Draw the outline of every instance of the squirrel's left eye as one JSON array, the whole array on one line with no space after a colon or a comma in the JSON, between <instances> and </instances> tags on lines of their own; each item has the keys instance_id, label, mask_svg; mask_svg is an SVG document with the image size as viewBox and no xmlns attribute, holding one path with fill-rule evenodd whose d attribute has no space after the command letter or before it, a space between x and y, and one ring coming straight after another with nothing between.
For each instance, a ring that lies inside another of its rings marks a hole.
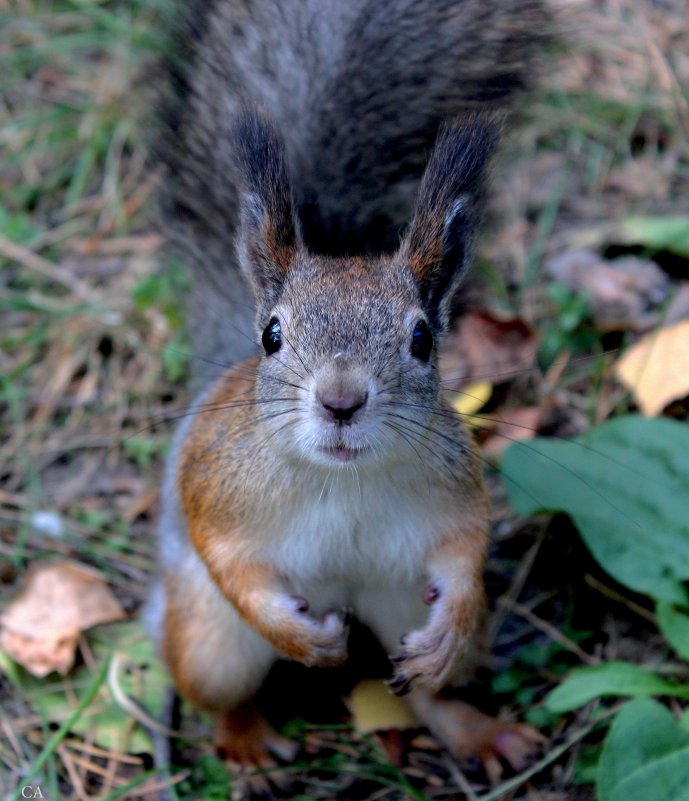
<instances>
[{"instance_id":1,"label":"squirrel's left eye","mask_svg":"<svg viewBox=\"0 0 689 801\"><path fill-rule=\"evenodd\" d=\"M279 350L282 344L281 327L280 321L274 316L269 322L262 335L262 343L267 355L271 355Z\"/></svg>"},{"instance_id":2,"label":"squirrel's left eye","mask_svg":"<svg viewBox=\"0 0 689 801\"><path fill-rule=\"evenodd\" d=\"M422 361L428 361L433 347L433 336L427 324L424 320L419 320L416 324L412 336L411 349L411 354Z\"/></svg>"}]
</instances>

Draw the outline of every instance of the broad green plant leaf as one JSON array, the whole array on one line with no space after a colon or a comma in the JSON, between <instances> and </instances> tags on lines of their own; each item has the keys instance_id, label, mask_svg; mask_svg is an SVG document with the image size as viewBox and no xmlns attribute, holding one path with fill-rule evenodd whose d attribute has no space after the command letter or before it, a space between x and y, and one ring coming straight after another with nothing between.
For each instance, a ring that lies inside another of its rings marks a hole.
<instances>
[{"instance_id":1,"label":"broad green plant leaf","mask_svg":"<svg viewBox=\"0 0 689 801\"><path fill-rule=\"evenodd\" d=\"M646 699L634 701L626 705L617 716L608 734L598 766L597 781L597 801L676 801L689 798L689 735L667 709L657 702Z\"/></svg>"},{"instance_id":2,"label":"broad green plant leaf","mask_svg":"<svg viewBox=\"0 0 689 801\"><path fill-rule=\"evenodd\" d=\"M622 225L622 236L625 241L631 244L638 244L655 251L662 250L667 250L680 256L689 257L689 217L664 217L636 217L628 218Z\"/></svg>"},{"instance_id":3,"label":"broad green plant leaf","mask_svg":"<svg viewBox=\"0 0 689 801\"><path fill-rule=\"evenodd\" d=\"M644 698L657 695L689 698L689 685L679 685L664 679L635 665L623 662L609 662L596 666L576 669L547 697L546 706L550 711L560 713L571 711L595 699L603 697L624 696L635 698Z\"/></svg>"},{"instance_id":4,"label":"broad green plant leaf","mask_svg":"<svg viewBox=\"0 0 689 801\"><path fill-rule=\"evenodd\" d=\"M529 515L544 510L566 512L573 520L594 557L616 580L634 590L682 607L689 607L689 597L683 582L689 580L689 426L669 419L647 419L636 416L627 416L605 423L572 442L541 438L513 445L505 452L502 469L510 502L521 515Z\"/></svg>"},{"instance_id":5,"label":"broad green plant leaf","mask_svg":"<svg viewBox=\"0 0 689 801\"><path fill-rule=\"evenodd\" d=\"M659 626L665 637L677 654L683 658L689 661L689 615L684 612L678 610L669 603L663 602L658 604L657 609L657 614Z\"/></svg>"}]
</instances>

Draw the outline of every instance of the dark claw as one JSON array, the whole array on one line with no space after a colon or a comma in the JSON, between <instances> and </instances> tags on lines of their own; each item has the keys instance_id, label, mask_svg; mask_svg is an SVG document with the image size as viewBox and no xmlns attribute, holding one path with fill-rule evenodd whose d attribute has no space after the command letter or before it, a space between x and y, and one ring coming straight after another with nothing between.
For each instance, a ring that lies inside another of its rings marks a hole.
<instances>
[{"instance_id":1,"label":"dark claw","mask_svg":"<svg viewBox=\"0 0 689 801\"><path fill-rule=\"evenodd\" d=\"M296 603L296 611L303 614L308 612L309 608L309 602L304 598L300 596L293 596Z\"/></svg>"},{"instance_id":2,"label":"dark claw","mask_svg":"<svg viewBox=\"0 0 689 801\"><path fill-rule=\"evenodd\" d=\"M413 690L413 684L420 674L417 673L410 677L400 676L392 679L388 684L394 694L400 697L405 696Z\"/></svg>"},{"instance_id":3,"label":"dark claw","mask_svg":"<svg viewBox=\"0 0 689 801\"><path fill-rule=\"evenodd\" d=\"M407 641L407 635L404 635L400 637L400 644L403 646L405 646Z\"/></svg>"},{"instance_id":4,"label":"dark claw","mask_svg":"<svg viewBox=\"0 0 689 801\"><path fill-rule=\"evenodd\" d=\"M408 657L407 653L403 651L398 655L390 657L390 661L394 664L399 664L405 661Z\"/></svg>"}]
</instances>

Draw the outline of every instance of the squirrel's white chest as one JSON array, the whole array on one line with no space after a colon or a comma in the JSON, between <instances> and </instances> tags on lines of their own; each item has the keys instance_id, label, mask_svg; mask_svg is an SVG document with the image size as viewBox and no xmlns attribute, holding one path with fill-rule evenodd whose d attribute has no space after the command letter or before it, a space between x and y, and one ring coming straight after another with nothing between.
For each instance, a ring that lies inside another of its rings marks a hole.
<instances>
[{"instance_id":1,"label":"squirrel's white chest","mask_svg":"<svg viewBox=\"0 0 689 801\"><path fill-rule=\"evenodd\" d=\"M423 573L429 547L438 537L448 533L452 515L426 480L405 474L367 475L363 470L356 474L342 469L325 481L307 478L271 516L271 532L265 532L268 557L282 574L300 582L340 582L361 584L413 580Z\"/></svg>"}]
</instances>

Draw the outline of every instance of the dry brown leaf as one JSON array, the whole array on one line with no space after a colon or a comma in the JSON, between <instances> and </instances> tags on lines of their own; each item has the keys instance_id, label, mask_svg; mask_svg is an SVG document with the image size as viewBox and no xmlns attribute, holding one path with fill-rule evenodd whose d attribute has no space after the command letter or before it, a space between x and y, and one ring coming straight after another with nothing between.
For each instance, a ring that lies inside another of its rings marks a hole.
<instances>
[{"instance_id":1,"label":"dry brown leaf","mask_svg":"<svg viewBox=\"0 0 689 801\"><path fill-rule=\"evenodd\" d=\"M689 282L684 282L680 283L666 310L663 322L663 326L671 326L682 321L689 319Z\"/></svg>"},{"instance_id":2,"label":"dry brown leaf","mask_svg":"<svg viewBox=\"0 0 689 801\"><path fill-rule=\"evenodd\" d=\"M624 160L616 169L611 170L603 186L603 190L612 190L620 193L627 204L633 199L662 199L667 196L674 176L677 170L679 155L678 150L670 150L660 158L655 154L651 157L642 157Z\"/></svg>"},{"instance_id":3,"label":"dry brown leaf","mask_svg":"<svg viewBox=\"0 0 689 801\"><path fill-rule=\"evenodd\" d=\"M535 329L521 319L487 310L468 312L462 317L454 334L448 338L440 357L440 369L444 387L455 390L470 381L480 379L496 384L506 381L534 365L538 346L538 335Z\"/></svg>"},{"instance_id":4,"label":"dry brown leaf","mask_svg":"<svg viewBox=\"0 0 689 801\"><path fill-rule=\"evenodd\" d=\"M666 298L670 284L668 277L654 262L633 257L622 258L611 261L604 260L592 250L582 249L566 252L549 262L547 269L551 276L575 293L586 293L594 322L601 331L618 331L623 330L646 331L658 322L658 316L653 310Z\"/></svg>"},{"instance_id":5,"label":"dry brown leaf","mask_svg":"<svg viewBox=\"0 0 689 801\"><path fill-rule=\"evenodd\" d=\"M418 725L404 701L392 694L385 682L379 679L371 679L360 682L353 690L346 703L352 715L352 724L356 730L363 734L392 729L402 729Z\"/></svg>"},{"instance_id":6,"label":"dry brown leaf","mask_svg":"<svg viewBox=\"0 0 689 801\"><path fill-rule=\"evenodd\" d=\"M541 406L518 408L509 408L501 410L493 415L499 420L491 429L491 433L480 447L485 455L497 457L514 441L525 441L536 436L538 427L542 420L543 410Z\"/></svg>"},{"instance_id":7,"label":"dry brown leaf","mask_svg":"<svg viewBox=\"0 0 689 801\"><path fill-rule=\"evenodd\" d=\"M0 618L0 647L35 676L42 677L55 670L64 675L73 665L78 639L81 632L97 624L125 619L126 615L109 588L96 572L75 562L62 561L38 567L30 572L23 590L9 605Z\"/></svg>"},{"instance_id":8,"label":"dry brown leaf","mask_svg":"<svg viewBox=\"0 0 689 801\"><path fill-rule=\"evenodd\" d=\"M645 336L624 354L617 364L615 371L618 379L632 391L643 414L650 416L658 414L672 401L689 395L689 320L676 325L650 333Z\"/></svg>"}]
</instances>

